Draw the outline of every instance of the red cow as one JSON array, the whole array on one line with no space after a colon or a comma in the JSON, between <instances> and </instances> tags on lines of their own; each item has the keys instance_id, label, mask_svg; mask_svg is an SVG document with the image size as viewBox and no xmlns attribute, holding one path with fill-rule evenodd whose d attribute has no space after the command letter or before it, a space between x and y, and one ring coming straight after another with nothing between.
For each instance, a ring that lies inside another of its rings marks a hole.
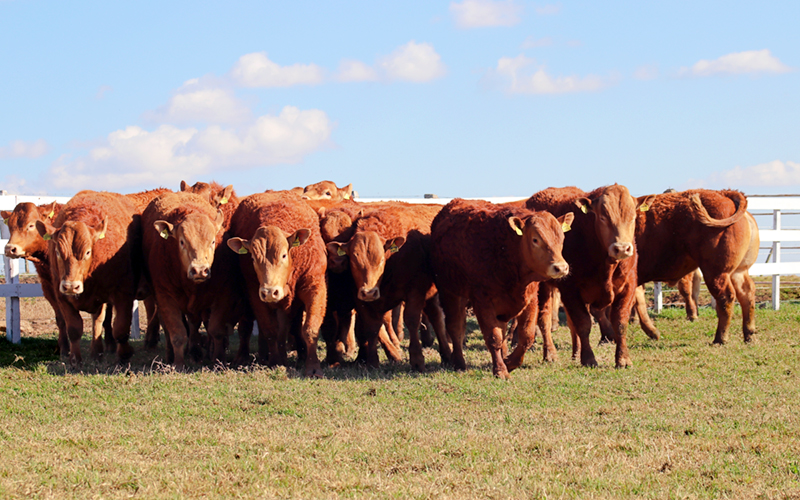
<instances>
[{"instance_id":1,"label":"red cow","mask_svg":"<svg viewBox=\"0 0 800 500\"><path fill-rule=\"evenodd\" d=\"M565 236L563 254L570 267L570 273L566 278L546 283L540 289L540 297L546 297L541 306L539 325L545 341L545 360L553 359L555 353L551 335L550 287L555 286L560 290L573 341L573 358L580 351L581 363L585 366L597 366L596 359L589 343L589 335L592 324L589 307L601 309L614 305L611 321L617 343L615 356L616 366L625 367L631 364L626 342L626 330L635 295L637 254L634 239L637 202L623 185L614 184L586 193L576 187L550 188L534 194L524 204L530 209L547 211L558 217L571 212L574 217L572 228Z\"/></svg>"},{"instance_id":2,"label":"red cow","mask_svg":"<svg viewBox=\"0 0 800 500\"><path fill-rule=\"evenodd\" d=\"M65 321L70 344L70 357L76 363L81 363L80 341L83 331L83 321L78 311L90 312L94 318L91 353L98 357L103 350L100 329L107 303L114 304L113 335L117 343L118 362L125 363L134 351L128 343L132 316L132 309L139 277L133 262L133 249L139 245L140 229L134 205L122 195L104 192L82 191L77 194L64 206L52 225L42 220L35 221L37 230L48 241L48 259L51 264L51 274L57 302Z\"/></svg>"},{"instance_id":3,"label":"red cow","mask_svg":"<svg viewBox=\"0 0 800 500\"><path fill-rule=\"evenodd\" d=\"M270 365L286 364L286 338L293 322L305 315L301 332L304 346L298 345L298 363L302 357L302 348L305 347L305 372L307 376L321 377L322 373L317 354L317 340L325 312L326 298L325 272L326 268L325 247L319 232L319 221L316 213L303 202L293 197L278 193L258 193L243 199L233 217L227 246L240 255L240 264L251 306L259 326L259 354L262 359L267 358Z\"/></svg>"},{"instance_id":4,"label":"red cow","mask_svg":"<svg viewBox=\"0 0 800 500\"><path fill-rule=\"evenodd\" d=\"M228 259L229 253L223 246L223 213L214 207L203 197L190 193L166 193L154 199L142 214L143 234L143 253L159 311L159 316L167 334L168 362L174 362L176 369L183 369L188 337L183 315L196 318L208 317L207 325L212 344L212 360L224 363L228 335L235 321L243 315L245 304L240 294L241 283L236 272L235 259Z\"/></svg>"},{"instance_id":5,"label":"red cow","mask_svg":"<svg viewBox=\"0 0 800 500\"><path fill-rule=\"evenodd\" d=\"M503 207L486 202L455 199L446 205L433 221L431 230L433 267L447 326L447 331L453 343L453 361L456 369L462 370L466 368L463 352L467 303L471 303L492 358L494 376L509 379L509 372L522 364L525 351L533 344L536 318L538 281L563 277L569 270L568 263L560 256L564 239L563 228L571 224L572 214L567 214L558 219L545 212L537 212L517 207ZM508 358L504 330L509 321L518 316L521 325L517 346Z\"/></svg>"},{"instance_id":6,"label":"red cow","mask_svg":"<svg viewBox=\"0 0 800 500\"><path fill-rule=\"evenodd\" d=\"M313 200L329 200L338 201L351 199L353 191L352 184L339 188L332 181L322 181L317 183L306 186L302 191L301 197L304 199Z\"/></svg>"}]
</instances>

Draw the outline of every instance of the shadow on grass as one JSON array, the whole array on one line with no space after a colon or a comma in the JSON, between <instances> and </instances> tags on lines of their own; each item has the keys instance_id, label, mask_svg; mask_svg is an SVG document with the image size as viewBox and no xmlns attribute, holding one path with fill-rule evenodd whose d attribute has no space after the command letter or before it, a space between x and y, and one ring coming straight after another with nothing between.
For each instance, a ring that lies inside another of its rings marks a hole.
<instances>
[{"instance_id":1,"label":"shadow on grass","mask_svg":"<svg viewBox=\"0 0 800 500\"><path fill-rule=\"evenodd\" d=\"M4 338L0 340L0 368L13 367L26 370L33 370L40 364L59 360L58 349L58 344L56 339L42 338L22 338L20 344L13 344Z\"/></svg>"}]
</instances>

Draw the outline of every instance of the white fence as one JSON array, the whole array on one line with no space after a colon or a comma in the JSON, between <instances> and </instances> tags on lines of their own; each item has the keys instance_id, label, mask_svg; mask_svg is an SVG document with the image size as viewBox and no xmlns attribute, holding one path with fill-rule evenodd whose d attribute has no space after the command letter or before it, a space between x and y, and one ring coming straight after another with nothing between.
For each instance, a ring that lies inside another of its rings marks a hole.
<instances>
[{"instance_id":1,"label":"white fence","mask_svg":"<svg viewBox=\"0 0 800 500\"><path fill-rule=\"evenodd\" d=\"M750 274L758 276L772 276L772 297L773 309L778 310L780 302L780 275L800 275L800 262L781 262L781 243L786 242L800 242L800 230L781 228L781 215L787 211L800 211L800 196L749 196L747 209L756 215L772 212L773 221L771 229L759 229L761 242L772 242L770 262L754 264L750 269ZM8 259L4 257L6 284L0 286L0 297L6 298L6 314L7 338L14 343L20 343L20 307L19 298L24 297L37 297L42 295L40 284L19 284L19 265L17 259ZM66 203L70 198L23 196L0 196L0 210L11 210L20 202L30 202L38 205L55 201ZM359 198L360 202L401 201L409 203L425 203L446 204L452 198ZM132 338L139 338L138 302L135 302L132 329ZM502 203L520 200L525 197L492 197L482 199L495 203ZM4 248L9 236L8 228L0 221L0 247ZM661 287L657 283L656 290L656 308L659 313L661 309Z\"/></svg>"}]
</instances>

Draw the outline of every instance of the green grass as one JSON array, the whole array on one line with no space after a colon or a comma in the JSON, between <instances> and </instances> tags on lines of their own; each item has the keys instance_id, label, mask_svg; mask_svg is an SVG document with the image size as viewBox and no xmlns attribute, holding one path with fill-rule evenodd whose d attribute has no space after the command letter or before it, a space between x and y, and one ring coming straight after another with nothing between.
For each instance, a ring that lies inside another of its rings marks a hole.
<instances>
[{"instance_id":1,"label":"green grass","mask_svg":"<svg viewBox=\"0 0 800 500\"><path fill-rule=\"evenodd\" d=\"M480 336L472 324L468 353L469 369L461 374L439 369L434 350L426 350L429 373L415 374L405 363L371 371L356 367L325 371L324 380L306 380L291 369L208 370L199 366L181 375L153 361L153 353L138 352L130 369L90 363L78 374L54 359L55 339L26 339L20 347L0 343L0 497L117 498L246 497L281 498L800 498L800 305L788 305L778 312L758 310L758 334L754 344L742 344L740 323L733 326L728 346L712 346L715 313L703 307L695 324L685 321L682 310L669 309L655 320L664 338L656 343L647 339L636 325L629 328L633 368L614 370L612 345L595 348L600 368L584 369L570 359L569 334L564 326L555 333L560 358L555 364L541 364L538 346L509 381L494 380Z\"/></svg>"}]
</instances>

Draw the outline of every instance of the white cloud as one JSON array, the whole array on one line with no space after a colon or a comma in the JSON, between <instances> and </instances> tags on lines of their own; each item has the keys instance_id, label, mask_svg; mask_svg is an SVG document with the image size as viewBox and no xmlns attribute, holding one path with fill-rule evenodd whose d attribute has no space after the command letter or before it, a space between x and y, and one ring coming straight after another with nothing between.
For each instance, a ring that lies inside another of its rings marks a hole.
<instances>
[{"instance_id":1,"label":"white cloud","mask_svg":"<svg viewBox=\"0 0 800 500\"><path fill-rule=\"evenodd\" d=\"M537 15L555 15L560 13L561 8L560 4L547 4L549 5L544 5L540 7L535 8Z\"/></svg>"},{"instance_id":2,"label":"white cloud","mask_svg":"<svg viewBox=\"0 0 800 500\"><path fill-rule=\"evenodd\" d=\"M379 79L378 75L375 69L362 62L354 60L342 60L339 67L336 77L337 81L346 82L375 81Z\"/></svg>"},{"instance_id":3,"label":"white cloud","mask_svg":"<svg viewBox=\"0 0 800 500\"><path fill-rule=\"evenodd\" d=\"M516 4L511 0L503 1L481 0L465 0L461 3L451 2L449 7L450 11L454 18L457 26L464 28L507 26L512 26L519 23L522 10L522 6Z\"/></svg>"},{"instance_id":4,"label":"white cloud","mask_svg":"<svg viewBox=\"0 0 800 500\"><path fill-rule=\"evenodd\" d=\"M730 74L784 73L792 71L792 69L773 56L768 49L753 51L747 51L728 54L714 60L700 60L690 68L684 67L678 73L683 76L706 76Z\"/></svg>"},{"instance_id":5,"label":"white cloud","mask_svg":"<svg viewBox=\"0 0 800 500\"><path fill-rule=\"evenodd\" d=\"M443 76L446 72L445 65L441 62L441 58L430 43L417 43L413 40L398 48L391 54L380 58L376 65L386 79L416 82L426 82Z\"/></svg>"},{"instance_id":6,"label":"white cloud","mask_svg":"<svg viewBox=\"0 0 800 500\"><path fill-rule=\"evenodd\" d=\"M161 123L182 124L190 124L199 122L232 124L245 122L252 119L250 109L242 102L228 89L208 84L200 79L192 79L183 84L170 99L168 103L153 112L145 113L145 119Z\"/></svg>"},{"instance_id":7,"label":"white cloud","mask_svg":"<svg viewBox=\"0 0 800 500\"><path fill-rule=\"evenodd\" d=\"M134 125L111 133L103 146L94 148L86 155L73 159L64 155L53 164L48 175L49 183L56 189L90 189L129 190L133 188L161 185L175 185L183 178L205 176L230 168L244 168L301 162L307 155L328 145L333 126L325 113L319 110L301 110L287 105L279 115L263 115L243 129L225 129L216 124L203 130L163 125L151 132Z\"/></svg>"},{"instance_id":8,"label":"white cloud","mask_svg":"<svg viewBox=\"0 0 800 500\"><path fill-rule=\"evenodd\" d=\"M297 63L290 66L281 66L270 60L265 52L242 55L231 71L231 77L240 85L246 87L288 87L296 85L313 85L321 83L324 79L324 72L322 68L314 64L301 64Z\"/></svg>"},{"instance_id":9,"label":"white cloud","mask_svg":"<svg viewBox=\"0 0 800 500\"><path fill-rule=\"evenodd\" d=\"M597 91L613 83L613 79L590 75L584 77L570 76L565 76L554 77L548 74L543 66L537 66L533 72L525 69L535 63L533 59L527 58L523 54L514 58L504 57L499 60L496 69L489 71L487 76L491 79L498 79L506 91L510 93L539 94L554 94Z\"/></svg>"},{"instance_id":10,"label":"white cloud","mask_svg":"<svg viewBox=\"0 0 800 500\"><path fill-rule=\"evenodd\" d=\"M48 153L50 149L50 147L46 141L42 139L39 139L33 142L27 142L20 140L11 141L7 146L0 147L0 159L11 158L38 158Z\"/></svg>"},{"instance_id":11,"label":"white cloud","mask_svg":"<svg viewBox=\"0 0 800 500\"><path fill-rule=\"evenodd\" d=\"M548 46L552 45L553 41L551 37L536 38L532 36L528 36L523 42L521 49L530 49Z\"/></svg>"},{"instance_id":12,"label":"white cloud","mask_svg":"<svg viewBox=\"0 0 800 500\"><path fill-rule=\"evenodd\" d=\"M634 75L635 79L644 81L657 79L660 73L658 65L651 64L641 66L635 70Z\"/></svg>"},{"instance_id":13,"label":"white cloud","mask_svg":"<svg viewBox=\"0 0 800 500\"><path fill-rule=\"evenodd\" d=\"M100 100L104 99L106 93L113 91L113 87L107 85L103 85L99 87L97 92L95 96L95 99Z\"/></svg>"},{"instance_id":14,"label":"white cloud","mask_svg":"<svg viewBox=\"0 0 800 500\"><path fill-rule=\"evenodd\" d=\"M737 166L730 170L713 173L704 179L693 179L688 182L688 187L702 187L725 188L761 187L800 186L800 163L789 161L774 160L769 162L747 167Z\"/></svg>"}]
</instances>

